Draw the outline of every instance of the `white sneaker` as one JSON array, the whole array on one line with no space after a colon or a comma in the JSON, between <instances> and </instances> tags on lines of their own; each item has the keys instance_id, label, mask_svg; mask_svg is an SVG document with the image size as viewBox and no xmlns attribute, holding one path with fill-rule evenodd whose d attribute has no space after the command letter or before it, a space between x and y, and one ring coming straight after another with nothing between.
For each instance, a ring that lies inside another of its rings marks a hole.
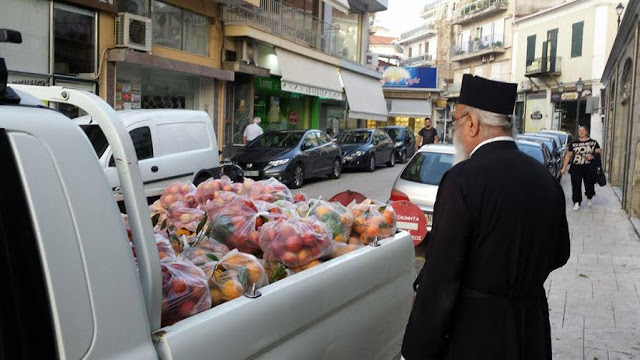
<instances>
[{"instance_id":1,"label":"white sneaker","mask_svg":"<svg viewBox=\"0 0 640 360\"><path fill-rule=\"evenodd\" d=\"M574 203L573 210L574 211L578 211L580 208L580 204L578 203Z\"/></svg>"},{"instance_id":2,"label":"white sneaker","mask_svg":"<svg viewBox=\"0 0 640 360\"><path fill-rule=\"evenodd\" d=\"M588 199L587 203L587 207L588 205L589 207L592 206L592 200L590 199Z\"/></svg>"}]
</instances>

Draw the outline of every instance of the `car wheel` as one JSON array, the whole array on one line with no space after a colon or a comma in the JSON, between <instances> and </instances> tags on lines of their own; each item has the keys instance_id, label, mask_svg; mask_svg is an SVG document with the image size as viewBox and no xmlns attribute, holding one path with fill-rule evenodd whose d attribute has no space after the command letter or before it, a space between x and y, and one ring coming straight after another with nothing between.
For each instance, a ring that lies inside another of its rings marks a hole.
<instances>
[{"instance_id":1,"label":"car wheel","mask_svg":"<svg viewBox=\"0 0 640 360\"><path fill-rule=\"evenodd\" d=\"M400 155L400 163L406 163L407 159L407 156L406 151L402 151Z\"/></svg>"},{"instance_id":2,"label":"car wheel","mask_svg":"<svg viewBox=\"0 0 640 360\"><path fill-rule=\"evenodd\" d=\"M387 164L388 167L394 167L395 165L395 153L393 152L392 151L391 156L389 162Z\"/></svg>"},{"instance_id":3,"label":"car wheel","mask_svg":"<svg viewBox=\"0 0 640 360\"><path fill-rule=\"evenodd\" d=\"M207 173L201 173L194 179L193 184L193 185L197 186L203 182L211 178L211 175Z\"/></svg>"},{"instance_id":4,"label":"car wheel","mask_svg":"<svg viewBox=\"0 0 640 360\"><path fill-rule=\"evenodd\" d=\"M376 161L375 156L373 153L370 157L369 164L368 168L366 169L370 172L374 172L376 169Z\"/></svg>"},{"instance_id":5,"label":"car wheel","mask_svg":"<svg viewBox=\"0 0 640 360\"><path fill-rule=\"evenodd\" d=\"M329 178L334 179L339 179L341 175L342 167L342 163L340 158L336 158L333 162L333 166L332 171L329 175Z\"/></svg>"},{"instance_id":6,"label":"car wheel","mask_svg":"<svg viewBox=\"0 0 640 360\"><path fill-rule=\"evenodd\" d=\"M304 170L301 164L296 164L293 170L293 180L291 184L291 188L297 189L302 187L304 183Z\"/></svg>"}]
</instances>

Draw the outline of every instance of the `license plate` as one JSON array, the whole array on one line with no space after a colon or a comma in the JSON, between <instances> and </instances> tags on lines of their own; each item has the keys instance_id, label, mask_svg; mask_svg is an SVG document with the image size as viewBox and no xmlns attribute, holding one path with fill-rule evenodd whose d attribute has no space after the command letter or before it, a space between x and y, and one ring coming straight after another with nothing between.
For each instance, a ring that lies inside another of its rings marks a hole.
<instances>
[{"instance_id":1,"label":"license plate","mask_svg":"<svg viewBox=\"0 0 640 360\"><path fill-rule=\"evenodd\" d=\"M258 177L259 175L259 171L244 171L244 176L251 177Z\"/></svg>"},{"instance_id":2,"label":"license plate","mask_svg":"<svg viewBox=\"0 0 640 360\"><path fill-rule=\"evenodd\" d=\"M431 214L425 214L427 219L427 224L428 226L432 226L433 219L433 215Z\"/></svg>"}]
</instances>

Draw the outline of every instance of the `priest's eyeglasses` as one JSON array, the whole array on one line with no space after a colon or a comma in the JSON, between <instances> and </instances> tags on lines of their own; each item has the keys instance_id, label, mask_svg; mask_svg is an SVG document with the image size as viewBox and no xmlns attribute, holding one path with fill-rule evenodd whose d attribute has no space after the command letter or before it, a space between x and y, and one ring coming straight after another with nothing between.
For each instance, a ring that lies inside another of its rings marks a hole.
<instances>
[{"instance_id":1,"label":"priest's eyeglasses","mask_svg":"<svg viewBox=\"0 0 640 360\"><path fill-rule=\"evenodd\" d=\"M459 120L460 120L468 116L469 114L468 112L457 118L453 117L452 118L453 121L452 126L452 131L456 131L457 125Z\"/></svg>"}]
</instances>

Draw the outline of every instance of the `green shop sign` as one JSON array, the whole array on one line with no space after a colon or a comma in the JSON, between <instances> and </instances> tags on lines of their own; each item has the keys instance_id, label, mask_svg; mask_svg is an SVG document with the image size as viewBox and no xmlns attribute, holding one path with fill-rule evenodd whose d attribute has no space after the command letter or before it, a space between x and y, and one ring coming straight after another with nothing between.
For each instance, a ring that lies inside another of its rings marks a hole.
<instances>
[{"instance_id":1,"label":"green shop sign","mask_svg":"<svg viewBox=\"0 0 640 360\"><path fill-rule=\"evenodd\" d=\"M281 81L276 78L270 78L258 77L254 79L255 85L255 93L272 94L278 94L282 93L281 86Z\"/></svg>"}]
</instances>

